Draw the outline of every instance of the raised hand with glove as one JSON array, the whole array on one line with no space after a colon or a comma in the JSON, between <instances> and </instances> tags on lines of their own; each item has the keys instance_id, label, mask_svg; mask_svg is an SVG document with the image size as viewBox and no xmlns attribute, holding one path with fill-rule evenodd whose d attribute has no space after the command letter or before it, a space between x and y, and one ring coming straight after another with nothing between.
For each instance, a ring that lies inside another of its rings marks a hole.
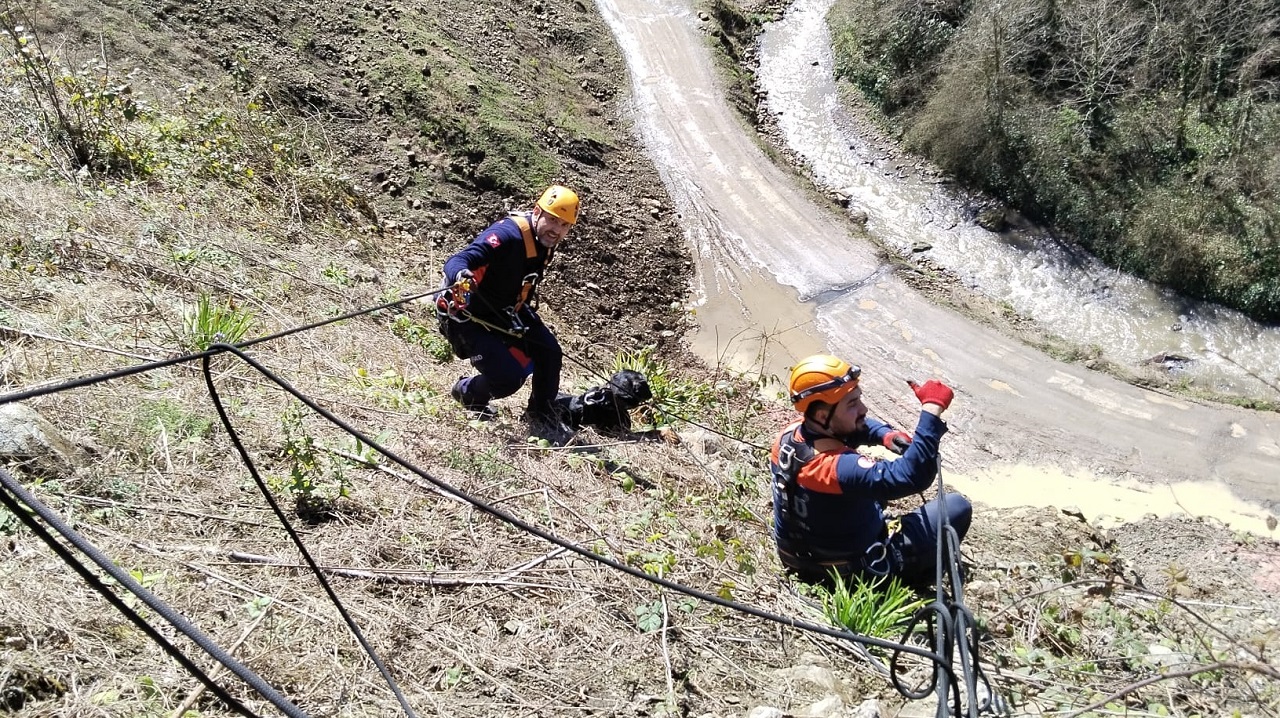
<instances>
[{"instance_id":1,"label":"raised hand with glove","mask_svg":"<svg viewBox=\"0 0 1280 718\"><path fill-rule=\"evenodd\" d=\"M949 406L954 397L954 391L947 385L931 378L921 385L912 380L908 380L909 385L921 403L925 411L940 416Z\"/></svg>"}]
</instances>

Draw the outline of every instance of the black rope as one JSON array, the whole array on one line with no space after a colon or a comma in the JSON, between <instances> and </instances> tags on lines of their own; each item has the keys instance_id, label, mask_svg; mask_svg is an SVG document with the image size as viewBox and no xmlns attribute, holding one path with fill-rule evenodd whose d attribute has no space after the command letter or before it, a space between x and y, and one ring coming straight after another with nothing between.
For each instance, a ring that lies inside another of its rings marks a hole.
<instances>
[{"instance_id":1,"label":"black rope","mask_svg":"<svg viewBox=\"0 0 1280 718\"><path fill-rule=\"evenodd\" d=\"M909 649L905 642L922 619L932 627L931 650L945 660L934 659L935 666L931 681L920 690L912 689L901 682L896 666L900 651L894 650L889 672L892 684L905 698L920 699L937 690L939 718L948 717L948 702L957 717L962 714L962 706L967 702L970 716L997 711L1002 704L991 688L979 664L975 620L963 602L959 539L949 521L945 504L946 488L943 483L939 458L937 478L939 504L936 549L935 600L919 610L904 632L902 642L894 645ZM375 445L369 444L402 465L443 489L452 491L474 505L527 531L538 533L532 527L520 524L496 509L488 510L477 501L438 482ZM653 408L665 417L672 417L761 451L767 448L673 412L657 401L651 401ZM612 380L562 348L563 357L612 385ZM501 327L472 318L482 327L528 343L535 341ZM952 656L958 650L961 659L964 696L968 700L962 702L961 685L957 682L951 668ZM980 680L989 695L986 701L978 701L977 684ZM354 430L338 422L337 417L325 416L350 433ZM537 534L566 548L577 550L545 535ZM607 559L584 553L588 557L610 565ZM631 573L650 581L648 574ZM695 592L687 592L692 596L703 598ZM950 598L947 591L948 579L950 583ZM313 410L322 411L318 406L312 405ZM684 592L683 588L667 587Z\"/></svg>"},{"instance_id":2,"label":"black rope","mask_svg":"<svg viewBox=\"0 0 1280 718\"><path fill-rule=\"evenodd\" d=\"M935 637L931 647L946 658L949 667L955 653L959 653L963 686L956 682L953 671L940 672L936 667L932 683L938 697L938 718L964 715L963 706L967 706L967 715L971 718L984 714L1007 714L1004 700L995 693L980 664L978 644L979 634L975 619L963 602L963 574L959 536L951 525L945 499L948 491L943 480L939 456L937 474L937 503L935 561L935 600L921 610L933 623ZM979 681L987 695L981 700L978 692ZM948 695L952 706L952 712L948 712Z\"/></svg>"},{"instance_id":3,"label":"black rope","mask_svg":"<svg viewBox=\"0 0 1280 718\"><path fill-rule=\"evenodd\" d=\"M208 372L208 362L211 357L224 351L225 344L216 344L201 352L138 365L100 374L62 382L51 386L12 393L0 397L0 405L105 382L199 359L202 363L208 385L224 423L230 427L223 408L216 400L216 391L213 387ZM376 306L351 312L335 317L295 327L240 343L238 347L247 347L278 339L331 324L384 310L438 294L445 290L441 289L410 296ZM409 716L415 716L402 693L349 616L324 578L320 575L320 581L356 636L384 677ZM277 514L309 563L314 563L289 524L282 518L282 514L251 465L251 470ZM243 457L248 457L233 432L232 437ZM268 690L275 691L255 676L258 683ZM173 614L175 618L189 624L179 616ZM304 716L301 712L288 715Z\"/></svg>"},{"instance_id":4,"label":"black rope","mask_svg":"<svg viewBox=\"0 0 1280 718\"><path fill-rule=\"evenodd\" d=\"M956 646L960 642L964 678L972 716L977 709L975 673L990 688L977 665L976 636L969 641L956 641L957 634L974 634L972 616L961 603L948 600L944 590L943 571L945 565L952 582L952 595L961 596L960 572L954 558L959 555L958 541L946 515L945 505L940 502L936 566L936 600L919 610L904 631L902 641L893 645L892 658L888 672L892 685L904 697L918 701L936 689L939 697L939 717L948 715L948 693L955 715L960 715L962 703L960 689L951 668L951 659ZM896 667L901 653L916 653L905 642L921 620L927 621L933 629L930 644L935 667L930 682L921 689L913 689L903 684ZM397 463L443 489L456 494L483 510L554 543L611 566L609 560L577 549L518 521L498 510L484 507L482 503L434 479L374 444L369 444ZM703 429L762 451L767 448L680 415L653 401L652 406L663 415L676 418ZM562 348L561 353L568 360L612 385L612 380ZM484 328L529 343L535 341L490 323L471 318ZM327 419L364 441L355 431L329 414ZM692 589L667 586L697 598L711 598ZM645 580L653 578L620 565L612 566ZM943 497L945 491L939 466L938 478L939 496ZM886 646L879 643L854 640L855 644ZM944 545L953 541L954 548L946 552L944 561ZM313 410L325 415L320 407L309 403ZM302 395L285 388L301 400ZM653 581L666 587L664 580ZM871 656L863 649L860 654ZM972 664L967 660L972 652ZM939 654L946 660L937 660Z\"/></svg>"},{"instance_id":5,"label":"black rope","mask_svg":"<svg viewBox=\"0 0 1280 718\"><path fill-rule=\"evenodd\" d=\"M913 654L932 661L947 671L951 670L937 654L923 649L869 636L861 635L771 613L755 607L733 601L656 576L583 548L521 519L433 476L385 447L318 404L235 346L218 344L220 351L234 354L273 383L328 421L403 468L443 491L467 502L477 509L557 546L636 578L713 604L783 625L890 650Z\"/></svg>"},{"instance_id":6,"label":"black rope","mask_svg":"<svg viewBox=\"0 0 1280 718\"><path fill-rule=\"evenodd\" d=\"M8 403L99 383L181 363L200 359L211 397L242 458L313 570L319 576L319 570L269 494L234 430L212 382L209 361L212 356L223 353L233 354L327 420L397 464L440 489L465 501L481 511L556 545L633 577L703 601L772 622L865 646L872 646L890 651L895 658L902 654L912 654L931 661L935 666L935 674L953 678L950 662L937 652L783 616L657 577L573 544L482 501L432 476L389 450L322 407L244 353L243 348L397 306L449 290L452 286L443 288L279 332L235 345L218 343L199 353L139 365L99 375L79 378L48 387L23 391L0 396L0 404ZM321 578L321 582L357 637L388 681L406 711L412 712L381 662L368 646L327 583ZM727 438L742 439L724 434Z\"/></svg>"},{"instance_id":7,"label":"black rope","mask_svg":"<svg viewBox=\"0 0 1280 718\"><path fill-rule=\"evenodd\" d=\"M89 386L170 366L205 359L222 351L214 345L204 351L141 364L112 371L65 381L50 386L24 390L0 396L0 405L39 397L71 389ZM358 310L332 318L295 327L237 344L238 347L246 348L331 324L384 310L441 293L449 288L444 288L403 298L370 308Z\"/></svg>"},{"instance_id":8,"label":"black rope","mask_svg":"<svg viewBox=\"0 0 1280 718\"><path fill-rule=\"evenodd\" d=\"M58 515L28 492L4 469L0 467L0 503L23 522L90 585L229 707L247 718L258 718L256 714L231 695L178 648L152 626L134 609L130 607L81 561L51 535L18 501L24 504L95 564L220 663L234 673L290 718L308 718L305 714L248 668L224 651L195 626L141 585L94 546L64 523Z\"/></svg>"},{"instance_id":9,"label":"black rope","mask_svg":"<svg viewBox=\"0 0 1280 718\"><path fill-rule=\"evenodd\" d=\"M361 646L369 656L408 716L416 718L416 715L384 663L378 656L348 612L280 507L260 474L234 428L214 384L210 366L210 356L205 356L202 362L202 370L211 400L237 451L265 499L322 587ZM235 347L223 344L216 345L245 359L245 355ZM265 369L258 370L270 375Z\"/></svg>"}]
</instances>

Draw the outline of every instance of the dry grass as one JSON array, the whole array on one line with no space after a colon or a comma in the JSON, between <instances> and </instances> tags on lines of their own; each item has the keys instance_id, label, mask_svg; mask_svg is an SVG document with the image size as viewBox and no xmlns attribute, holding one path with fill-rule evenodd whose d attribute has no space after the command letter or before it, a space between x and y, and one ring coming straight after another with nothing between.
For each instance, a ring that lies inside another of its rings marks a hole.
<instances>
[{"instance_id":1,"label":"dry grass","mask_svg":"<svg viewBox=\"0 0 1280 718\"><path fill-rule=\"evenodd\" d=\"M214 383L248 452L345 607L420 715L738 715L766 702L794 712L832 691L852 702L891 691L863 662L823 640L658 588L512 527L387 462L372 467L348 435L298 405L269 379L224 354L212 360ZM189 344L183 314L204 295L253 315L255 337L369 307L435 285L443 256L482 220L473 205L423 209L415 234L365 214L351 187L330 185L338 160L305 118L287 128L315 152L274 174L136 178L79 177L54 156L17 102L0 112L0 325L0 392L39 387L181 354ZM581 432L572 450L538 448L517 416L525 394L499 401L499 420L475 425L446 395L467 364L435 358L430 307L413 305L398 326L390 311L253 346L248 352L275 374L430 475L581 547L656 575L784 615L812 618L805 604L782 586L766 522L768 484L759 449L699 428L620 437ZM291 543L220 425L198 367L183 364L42 397L29 402L85 451L73 474L40 476L16 467L24 482L105 554L313 716L391 716L402 711ZM0 710L12 716L170 716L189 702L201 717L231 713L208 696L194 696L197 682L83 583L34 536L0 513L7 551L0 563ZM654 334L652 316L622 317L628 291L671 326L662 287L624 280L598 300L575 297L604 270L592 263L621 236L669 250L668 238L642 235L660 222L600 214L600 224L581 229L582 251L557 260L568 299L545 310L578 363L567 363L564 387L584 387L608 372L614 349L635 349L629 334ZM1017 566L1010 570L1009 523L976 526L974 548L990 609L1014 602L1044 575L1028 567L1090 540L1047 517L1031 517L1036 540L1016 547ZM760 446L791 412L759 404L757 393L735 377L673 359L681 379L708 389L725 380L740 391L707 390L695 418ZM292 478L303 450L317 500L300 517ZM1034 640L1047 624L1039 602L1005 622ZM814 685L789 670L814 663L829 666L842 684ZM271 709L237 680L223 680L231 692L265 715ZM593 189L631 197L636 175ZM206 667L214 665L168 627L160 628ZM908 417L917 407L894 404L875 413ZM656 252L637 262L644 273L659 267ZM253 159L262 142L240 145Z\"/></svg>"},{"instance_id":2,"label":"dry grass","mask_svg":"<svg viewBox=\"0 0 1280 718\"><path fill-rule=\"evenodd\" d=\"M811 635L732 612L640 581L512 527L385 460L372 467L349 435L297 405L269 379L225 354L212 360L214 383L252 459L346 609L420 715L737 715L760 703L798 710L833 690L851 704L871 694L893 702L891 690L865 663ZM789 616L816 618L780 581L766 523L767 485L758 448L695 427L624 437L580 433L572 450L538 448L517 416L524 394L501 401L498 421L474 424L446 395L464 362L438 362L426 348L396 336L386 312L257 345L249 353L285 381L431 476L580 547L691 587ZM74 475L25 477L32 489L113 560L311 715L384 716L401 714L398 703L286 536L219 423L197 366L186 364L51 395L30 403L87 451ZM409 238L390 233L367 235L354 253L340 223L305 225L306 246L237 230L239 217L202 219L202 236L237 262L214 269L201 262L176 267L168 240L138 240L144 228L176 222L162 196L141 204L128 191L88 203L60 194L61 211L33 200L54 190L21 180L4 183L5 229L57 261L3 269L5 322L4 381L9 390L48 384L178 354L181 346L181 308L201 293L219 292L256 311L255 336L381 303L423 275L397 261ZM0 609L6 710L15 716L169 716L188 701L201 716L230 714L174 663L27 532L8 530L10 551L0 567L9 590ZM1036 532L1011 545L1007 522L974 529L975 609L1020 606L1000 621L1002 651L1063 640L1065 607L1087 598L1018 604L1065 555L1100 540L1083 526L1069 531L1051 517L1032 517ZM754 391L716 392L698 415L718 428L745 424L744 439L759 446L786 413L756 405ZM286 447L301 436L312 440L321 513L297 514ZM377 266L381 283L334 283L324 266ZM832 689L795 677L795 665L828 665L843 682ZM221 681L257 712L271 709L238 679ZM437 267L445 250L417 247L414 262ZM164 626L199 664L213 671L212 661ZM413 304L404 315L430 327L430 308ZM726 377L692 368L685 378L710 385ZM594 380L570 364L565 386ZM1082 671L1052 675L1056 681L1099 680ZM1109 691L1127 679L1105 675ZM1261 684L1259 706L1273 689Z\"/></svg>"},{"instance_id":3,"label":"dry grass","mask_svg":"<svg viewBox=\"0 0 1280 718\"><path fill-rule=\"evenodd\" d=\"M294 401L266 378L225 354L212 360L214 382L247 449L319 565L334 568L329 581L419 714L627 714L692 708L719 711L780 690L768 669L788 664L798 647L761 622L692 601L568 553L439 492L394 464L376 468L344 460L358 450L349 436L307 411L292 431L315 441L319 492L334 498L339 467L350 494L327 503L321 520L306 523L293 510L283 419ZM395 714L399 707L272 515L219 423L197 365L184 364L43 397L29 402L87 452L74 475L42 477L32 489L121 567L225 647L240 642L235 655L312 715L379 716ZM465 364L436 362L427 351L394 335L386 312L255 346L249 353L281 378L435 477L587 549L704 590L793 613L796 599L778 592L766 527L741 517L762 510L764 483L730 482L735 469L752 476L758 455L703 431L687 435L693 442L670 445L658 437L579 435L577 451L539 449L515 415L523 394L502 402L498 421L474 425L445 393ZM24 239L3 272L4 324L13 328L4 347L5 385L11 389L39 386L177 355L183 348L183 312L201 293L222 297L255 314L253 337L380 303L430 280L397 259L413 238L393 233L367 234L333 220L279 227L226 187L220 205L200 205L153 187L91 189L9 177L0 190L5 235ZM169 715L198 684L26 532L17 532L4 567L6 585L21 586L0 609L0 626L9 645L4 682L13 716ZM335 282L332 270L376 266L379 282ZM641 631L636 610L659 612L665 630ZM415 262L439 267L444 250L414 247ZM266 706L233 678L230 691L259 710ZM405 309L410 320L431 327L430 308L416 305ZM195 702L202 716L225 712L206 695ZM566 385L594 380L569 368ZM202 666L211 661L179 638ZM743 415L746 405L717 409Z\"/></svg>"}]
</instances>

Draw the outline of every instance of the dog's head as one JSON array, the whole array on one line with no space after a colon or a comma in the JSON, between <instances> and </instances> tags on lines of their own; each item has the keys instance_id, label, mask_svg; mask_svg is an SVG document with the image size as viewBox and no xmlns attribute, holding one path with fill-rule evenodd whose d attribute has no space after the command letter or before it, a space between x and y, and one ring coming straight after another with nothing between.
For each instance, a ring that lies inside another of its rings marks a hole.
<instances>
[{"instance_id":1,"label":"dog's head","mask_svg":"<svg viewBox=\"0 0 1280 718\"><path fill-rule=\"evenodd\" d=\"M612 389L619 405L628 410L636 407L652 398L652 392L646 377L638 371L624 369L615 373L603 389Z\"/></svg>"}]
</instances>

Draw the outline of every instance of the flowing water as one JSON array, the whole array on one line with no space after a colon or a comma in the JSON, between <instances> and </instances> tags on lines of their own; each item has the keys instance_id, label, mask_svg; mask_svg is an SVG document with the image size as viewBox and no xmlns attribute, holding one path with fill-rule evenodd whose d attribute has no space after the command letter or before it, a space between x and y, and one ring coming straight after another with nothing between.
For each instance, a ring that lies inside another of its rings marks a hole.
<instances>
[{"instance_id":1,"label":"flowing water","mask_svg":"<svg viewBox=\"0 0 1280 718\"><path fill-rule=\"evenodd\" d=\"M944 185L908 170L860 137L837 99L831 41L825 18L834 0L796 0L782 20L768 25L761 40L758 78L789 148L802 156L818 182L851 198L850 208L866 211L868 233L905 255L919 241L931 245L926 255L981 293L1004 302L1073 343L1098 346L1110 359L1133 366L1163 354L1187 358L1188 362L1175 361L1174 369L1198 385L1233 394L1280 400L1280 327L1263 325L1217 305L1188 300L1107 268L1082 252L1065 247L1041 229L1025 225L997 233L982 229L967 214L965 204ZM809 295L822 299L834 285L805 287Z\"/></svg>"},{"instance_id":2,"label":"flowing water","mask_svg":"<svg viewBox=\"0 0 1280 718\"><path fill-rule=\"evenodd\" d=\"M948 480L979 502L1078 506L1084 513L1135 519L1146 513L1193 510L1263 534L1272 531L1267 510L1237 497L1279 506L1280 424L1272 414L1190 403L1133 387L1080 367L1056 362L998 333L929 303L902 283L846 218L817 202L766 156L724 97L708 43L709 22L686 0L595 0L627 61L633 89L629 100L636 131L666 185L698 264L691 305L699 325L691 347L708 362L784 377L794 360L816 351L837 351L875 368L863 375L872 410L880 417L909 426L919 408L903 387L904 378L942 376L963 389L964 404L948 416L956 435L948 455L957 467L981 467L962 475L947 472ZM1150 288L1054 249L1036 232L1004 236L982 232L962 217L962 205L935 185L897 176L855 135L837 103L824 15L831 0L799 0L783 21L770 26L764 38L762 76L790 144L808 159L820 181L847 192L868 215L869 231L893 247L930 242L932 255L977 288L997 295L1077 342L1101 344L1112 357L1137 361L1160 352L1195 354L1197 379L1276 397L1276 331L1257 327L1228 312L1164 298Z\"/></svg>"}]
</instances>

